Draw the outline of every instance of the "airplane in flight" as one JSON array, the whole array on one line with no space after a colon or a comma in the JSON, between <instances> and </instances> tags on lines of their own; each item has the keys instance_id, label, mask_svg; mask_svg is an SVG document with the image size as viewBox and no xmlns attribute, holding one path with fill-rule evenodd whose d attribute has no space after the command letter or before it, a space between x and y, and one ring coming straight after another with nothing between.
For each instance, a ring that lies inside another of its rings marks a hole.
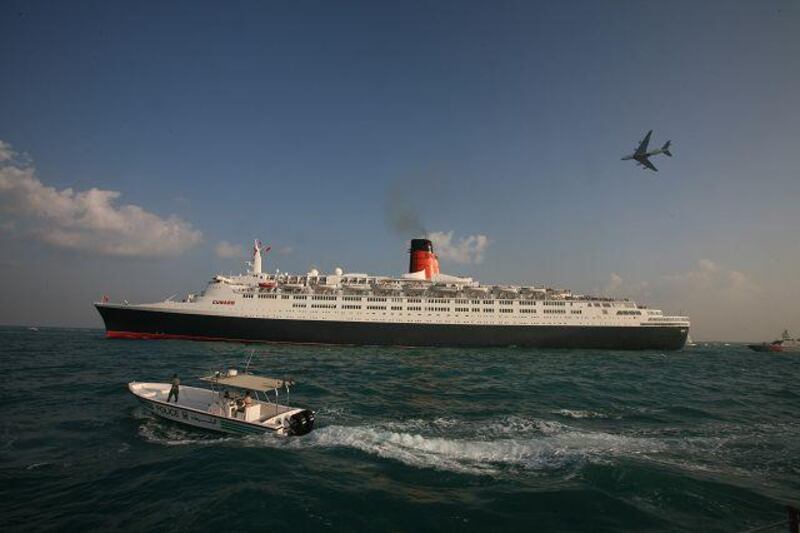
<instances>
[{"instance_id":1,"label":"airplane in flight","mask_svg":"<svg viewBox=\"0 0 800 533\"><path fill-rule=\"evenodd\" d=\"M671 157L670 146L671 141L668 140L661 148L649 152L647 151L652 131L650 130L632 155L623 157L622 160L635 160L640 165L653 171L658 171L658 169L650 162L648 158L655 155L664 154Z\"/></svg>"}]
</instances>

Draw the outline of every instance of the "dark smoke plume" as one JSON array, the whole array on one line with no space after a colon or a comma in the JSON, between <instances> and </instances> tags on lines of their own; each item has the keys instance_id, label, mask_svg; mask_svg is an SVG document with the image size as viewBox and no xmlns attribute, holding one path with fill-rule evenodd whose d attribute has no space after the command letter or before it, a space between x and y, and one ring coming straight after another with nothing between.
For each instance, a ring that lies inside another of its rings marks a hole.
<instances>
[{"instance_id":1,"label":"dark smoke plume","mask_svg":"<svg viewBox=\"0 0 800 533\"><path fill-rule=\"evenodd\" d=\"M386 222L390 229L405 237L420 237L425 236L427 232L423 223L418 204L425 203L423 198L414 198L409 190L396 184L389 189L387 197Z\"/></svg>"}]
</instances>

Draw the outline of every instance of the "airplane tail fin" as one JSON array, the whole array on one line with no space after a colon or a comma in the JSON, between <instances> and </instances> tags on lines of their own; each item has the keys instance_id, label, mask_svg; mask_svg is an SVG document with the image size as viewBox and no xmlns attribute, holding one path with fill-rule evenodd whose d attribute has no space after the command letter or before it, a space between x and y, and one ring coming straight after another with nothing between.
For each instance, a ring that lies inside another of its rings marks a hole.
<instances>
[{"instance_id":1,"label":"airplane tail fin","mask_svg":"<svg viewBox=\"0 0 800 533\"><path fill-rule=\"evenodd\" d=\"M663 146L661 149L662 153L663 153L668 156L672 157L672 154L669 149L670 147L671 142L669 139Z\"/></svg>"}]
</instances>

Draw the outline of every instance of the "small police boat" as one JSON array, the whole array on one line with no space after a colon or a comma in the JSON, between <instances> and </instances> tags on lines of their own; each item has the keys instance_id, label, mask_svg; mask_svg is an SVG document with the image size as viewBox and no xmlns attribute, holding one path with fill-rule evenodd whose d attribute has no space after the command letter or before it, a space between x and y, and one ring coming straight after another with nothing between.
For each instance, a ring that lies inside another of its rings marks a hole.
<instances>
[{"instance_id":1,"label":"small police boat","mask_svg":"<svg viewBox=\"0 0 800 533\"><path fill-rule=\"evenodd\" d=\"M210 389L188 386L179 386L178 401L168 401L171 388L170 383L158 383L132 382L128 384L128 390L154 414L165 419L196 427L234 434L262 434L271 432L283 436L304 435L313 429L315 414L311 410L279 404L278 399L284 390L288 401L289 392L294 383L293 379L283 380L238 373L234 368L224 372L218 372L199 379L210 384Z\"/></svg>"}]
</instances>

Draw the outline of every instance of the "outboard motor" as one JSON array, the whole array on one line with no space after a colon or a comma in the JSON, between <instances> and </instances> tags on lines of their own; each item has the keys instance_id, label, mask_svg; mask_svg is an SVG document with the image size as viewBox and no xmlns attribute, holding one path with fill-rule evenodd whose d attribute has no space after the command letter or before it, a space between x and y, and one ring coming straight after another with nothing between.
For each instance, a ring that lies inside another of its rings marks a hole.
<instances>
[{"instance_id":1,"label":"outboard motor","mask_svg":"<svg viewBox=\"0 0 800 533\"><path fill-rule=\"evenodd\" d=\"M438 259L433 251L432 242L428 239L411 239L409 273L415 273L424 270L426 279L431 279L434 274L439 274L439 266Z\"/></svg>"},{"instance_id":2,"label":"outboard motor","mask_svg":"<svg viewBox=\"0 0 800 533\"><path fill-rule=\"evenodd\" d=\"M303 411L293 414L288 420L289 427L287 433L288 435L295 436L303 435L309 433L313 428L315 417L314 411L304 410Z\"/></svg>"}]
</instances>

